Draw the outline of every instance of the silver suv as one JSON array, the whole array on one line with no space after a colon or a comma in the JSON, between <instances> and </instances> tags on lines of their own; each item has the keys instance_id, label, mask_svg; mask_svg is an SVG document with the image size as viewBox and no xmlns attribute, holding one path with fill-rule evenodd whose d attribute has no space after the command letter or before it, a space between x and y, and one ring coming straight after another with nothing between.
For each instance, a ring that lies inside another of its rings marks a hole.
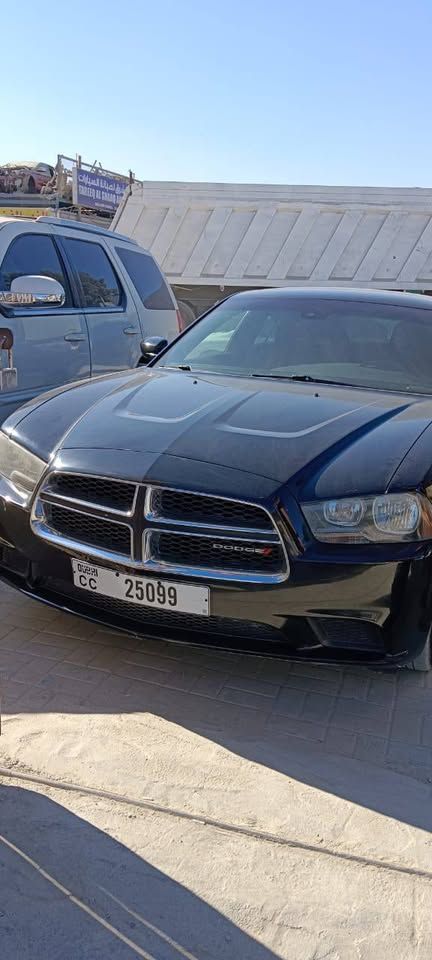
<instances>
[{"instance_id":1,"label":"silver suv","mask_svg":"<svg viewBox=\"0 0 432 960\"><path fill-rule=\"evenodd\" d=\"M45 216L33 221L0 217L0 423L18 406L42 392L65 383L139 365L142 359L141 342L155 335L170 340L179 332L181 321L174 297L153 257L131 239L96 226Z\"/></svg>"}]
</instances>

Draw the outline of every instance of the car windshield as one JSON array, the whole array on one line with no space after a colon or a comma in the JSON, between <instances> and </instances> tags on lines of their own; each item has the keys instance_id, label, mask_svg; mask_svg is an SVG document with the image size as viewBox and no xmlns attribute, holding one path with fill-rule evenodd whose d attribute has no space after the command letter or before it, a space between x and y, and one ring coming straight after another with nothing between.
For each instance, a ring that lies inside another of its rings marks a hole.
<instances>
[{"instance_id":1,"label":"car windshield","mask_svg":"<svg viewBox=\"0 0 432 960\"><path fill-rule=\"evenodd\" d=\"M358 300L284 296L240 294L219 305L188 331L155 365L165 367L185 367L195 371L226 375L309 379L398 392L432 393L432 312L427 309Z\"/></svg>"}]
</instances>

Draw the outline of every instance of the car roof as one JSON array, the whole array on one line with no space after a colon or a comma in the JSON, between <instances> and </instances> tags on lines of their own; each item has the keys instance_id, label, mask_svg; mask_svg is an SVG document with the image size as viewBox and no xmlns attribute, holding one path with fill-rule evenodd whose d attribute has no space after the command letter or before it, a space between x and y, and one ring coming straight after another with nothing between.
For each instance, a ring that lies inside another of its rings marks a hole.
<instances>
[{"instance_id":1,"label":"car roof","mask_svg":"<svg viewBox=\"0 0 432 960\"><path fill-rule=\"evenodd\" d=\"M26 217L0 216L0 227L4 226L6 223L15 222L26 224L32 223L34 225L40 223L46 223L57 227L74 230L82 233L85 232L103 236L112 241L120 241L128 244L134 247L139 247L138 242L127 236L91 223L80 221L71 220L64 218L58 218L48 215L41 215L36 218Z\"/></svg>"},{"instance_id":2,"label":"car roof","mask_svg":"<svg viewBox=\"0 0 432 960\"><path fill-rule=\"evenodd\" d=\"M104 236L108 239L115 241L123 241L134 246L139 246L136 240L107 228L102 227L96 224L75 220L60 218L50 215L43 215L36 218L38 222L47 223L54 226L73 230L81 232L87 232Z\"/></svg>"},{"instance_id":3,"label":"car roof","mask_svg":"<svg viewBox=\"0 0 432 960\"><path fill-rule=\"evenodd\" d=\"M366 288L358 288L341 286L327 287L309 287L282 287L267 289L247 290L233 294L233 299L244 298L255 300L283 301L289 299L322 299L377 303L398 306L432 309L432 298L423 294Z\"/></svg>"},{"instance_id":4,"label":"car roof","mask_svg":"<svg viewBox=\"0 0 432 960\"><path fill-rule=\"evenodd\" d=\"M18 222L24 225L33 225L37 222L37 218L16 216L12 216L0 215L0 229L10 223L16 223Z\"/></svg>"},{"instance_id":5,"label":"car roof","mask_svg":"<svg viewBox=\"0 0 432 960\"><path fill-rule=\"evenodd\" d=\"M36 166L36 161L20 160L22 161L14 161L6 163L1 166L6 169L12 169L18 167L32 168Z\"/></svg>"}]
</instances>

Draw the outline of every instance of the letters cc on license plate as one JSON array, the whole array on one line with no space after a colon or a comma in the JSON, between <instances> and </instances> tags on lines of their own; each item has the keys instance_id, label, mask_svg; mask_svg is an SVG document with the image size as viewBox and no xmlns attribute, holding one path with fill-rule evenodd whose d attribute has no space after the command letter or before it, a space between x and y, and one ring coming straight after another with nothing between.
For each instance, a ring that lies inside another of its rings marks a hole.
<instances>
[{"instance_id":1,"label":"letters cc on license plate","mask_svg":"<svg viewBox=\"0 0 432 960\"><path fill-rule=\"evenodd\" d=\"M122 573L112 569L101 567L76 559L72 559L73 582L75 586L89 592L138 605L204 616L209 616L209 588L163 580L152 577L145 577Z\"/></svg>"}]
</instances>

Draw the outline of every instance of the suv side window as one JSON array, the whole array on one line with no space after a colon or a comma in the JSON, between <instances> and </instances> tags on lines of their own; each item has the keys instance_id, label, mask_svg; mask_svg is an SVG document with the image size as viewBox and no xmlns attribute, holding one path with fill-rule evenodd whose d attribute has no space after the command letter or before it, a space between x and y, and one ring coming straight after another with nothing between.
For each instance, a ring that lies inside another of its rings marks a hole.
<instances>
[{"instance_id":1,"label":"suv side window","mask_svg":"<svg viewBox=\"0 0 432 960\"><path fill-rule=\"evenodd\" d=\"M109 308L119 306L122 299L122 291L109 259L102 246L98 243L74 239L62 235L62 243L74 269L78 275L82 290L84 305L86 307Z\"/></svg>"},{"instance_id":2,"label":"suv side window","mask_svg":"<svg viewBox=\"0 0 432 960\"><path fill-rule=\"evenodd\" d=\"M63 286L66 296L65 307L70 307L72 303L68 281L52 238L47 235L32 233L19 236L11 242L0 267L0 290L9 291L13 280L22 276L32 275L47 276L56 280Z\"/></svg>"},{"instance_id":3,"label":"suv side window","mask_svg":"<svg viewBox=\"0 0 432 960\"><path fill-rule=\"evenodd\" d=\"M160 310L173 310L174 306L168 288L158 267L152 257L144 253L116 246L116 252L127 271L137 291L144 306L149 309Z\"/></svg>"}]
</instances>

